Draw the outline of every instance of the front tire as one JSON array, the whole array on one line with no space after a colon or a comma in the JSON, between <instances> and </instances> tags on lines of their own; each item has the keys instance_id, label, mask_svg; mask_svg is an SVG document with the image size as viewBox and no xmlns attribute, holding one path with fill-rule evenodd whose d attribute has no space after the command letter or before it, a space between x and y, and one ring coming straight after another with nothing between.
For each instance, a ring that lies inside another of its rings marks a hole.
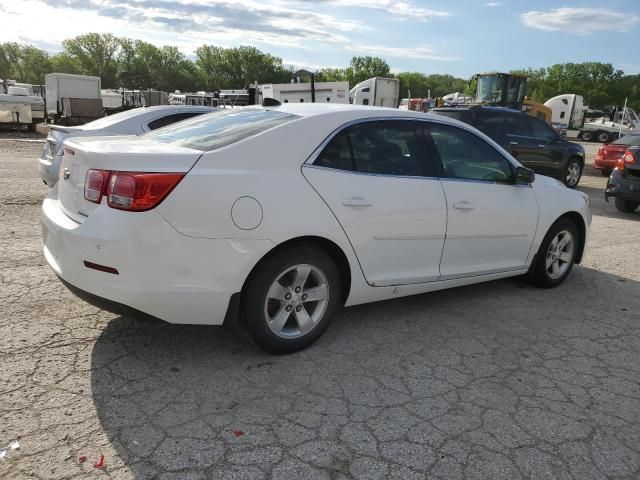
<instances>
[{"instance_id":1,"label":"front tire","mask_svg":"<svg viewBox=\"0 0 640 480\"><path fill-rule=\"evenodd\" d=\"M278 252L263 263L249 281L246 290L244 312L248 333L258 346L269 353L278 354L290 353L306 348L317 340L327 328L336 312L341 307L342 293L341 277L334 261L325 251L312 245L299 245Z\"/></svg>"},{"instance_id":2,"label":"front tire","mask_svg":"<svg viewBox=\"0 0 640 480\"><path fill-rule=\"evenodd\" d=\"M578 159L574 158L570 158L565 168L562 180L565 185L569 188L574 189L578 184L581 177L583 168L582 163Z\"/></svg>"},{"instance_id":3,"label":"front tire","mask_svg":"<svg viewBox=\"0 0 640 480\"><path fill-rule=\"evenodd\" d=\"M634 212L637 208L639 204L638 202L629 201L616 197L615 200L615 205L617 209L621 212L626 213L630 213Z\"/></svg>"},{"instance_id":4,"label":"front tire","mask_svg":"<svg viewBox=\"0 0 640 480\"><path fill-rule=\"evenodd\" d=\"M568 218L561 218L552 225L542 242L529 273L530 280L536 285L546 288L552 288L558 286L567 278L573 267L581 239L576 224Z\"/></svg>"}]
</instances>

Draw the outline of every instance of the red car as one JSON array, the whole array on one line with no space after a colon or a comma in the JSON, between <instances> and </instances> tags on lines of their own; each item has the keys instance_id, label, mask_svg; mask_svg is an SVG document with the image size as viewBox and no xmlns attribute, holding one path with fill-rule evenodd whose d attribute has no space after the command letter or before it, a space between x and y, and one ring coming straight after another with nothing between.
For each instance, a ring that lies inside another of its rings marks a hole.
<instances>
[{"instance_id":1,"label":"red car","mask_svg":"<svg viewBox=\"0 0 640 480\"><path fill-rule=\"evenodd\" d=\"M602 175L608 177L616 166L617 162L624 154L629 146L640 146L640 134L629 134L609 144L603 144L598 150L595 158L594 167L601 171Z\"/></svg>"}]
</instances>

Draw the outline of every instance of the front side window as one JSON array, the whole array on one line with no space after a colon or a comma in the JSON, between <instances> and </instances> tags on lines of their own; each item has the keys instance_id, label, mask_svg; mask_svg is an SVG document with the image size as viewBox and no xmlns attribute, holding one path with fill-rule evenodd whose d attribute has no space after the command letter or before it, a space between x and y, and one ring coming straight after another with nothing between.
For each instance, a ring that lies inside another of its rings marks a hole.
<instances>
[{"instance_id":1,"label":"front side window","mask_svg":"<svg viewBox=\"0 0 640 480\"><path fill-rule=\"evenodd\" d=\"M223 110L199 116L144 135L142 138L204 151L212 151L258 134L269 129L285 124L301 117L291 114L269 110L245 108L236 110Z\"/></svg>"},{"instance_id":2,"label":"front side window","mask_svg":"<svg viewBox=\"0 0 640 480\"><path fill-rule=\"evenodd\" d=\"M426 176L430 174L424 164L426 153L425 145L415 122L399 121L381 121L356 124L343 130L330 141L314 162L315 165L364 173L398 176Z\"/></svg>"},{"instance_id":3,"label":"front side window","mask_svg":"<svg viewBox=\"0 0 640 480\"><path fill-rule=\"evenodd\" d=\"M440 159L446 178L506 183L511 183L513 175L511 166L507 159L486 142L476 135L462 129L450 126L433 124L428 130L429 137Z\"/></svg>"}]
</instances>

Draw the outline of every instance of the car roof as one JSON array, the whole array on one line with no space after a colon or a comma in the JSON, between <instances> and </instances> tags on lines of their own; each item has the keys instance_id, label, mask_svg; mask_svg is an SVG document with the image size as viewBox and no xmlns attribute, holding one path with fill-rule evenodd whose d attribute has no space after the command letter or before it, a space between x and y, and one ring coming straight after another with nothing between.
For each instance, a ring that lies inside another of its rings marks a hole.
<instances>
[{"instance_id":1,"label":"car roof","mask_svg":"<svg viewBox=\"0 0 640 480\"><path fill-rule=\"evenodd\" d=\"M275 106L262 107L268 110L280 111L304 117L307 117L342 112L353 112L351 113L361 112L364 114L383 111L391 115L397 114L401 112L407 112L392 108L384 107L379 107L359 105L329 103L285 103Z\"/></svg>"},{"instance_id":2,"label":"car roof","mask_svg":"<svg viewBox=\"0 0 640 480\"><path fill-rule=\"evenodd\" d=\"M180 105L157 105L159 106L140 107L109 115L80 126L84 130L96 130L113 128L115 126L130 122L137 122L147 118L151 120L161 116L194 111L204 113L216 111L218 108L202 106Z\"/></svg>"}]
</instances>

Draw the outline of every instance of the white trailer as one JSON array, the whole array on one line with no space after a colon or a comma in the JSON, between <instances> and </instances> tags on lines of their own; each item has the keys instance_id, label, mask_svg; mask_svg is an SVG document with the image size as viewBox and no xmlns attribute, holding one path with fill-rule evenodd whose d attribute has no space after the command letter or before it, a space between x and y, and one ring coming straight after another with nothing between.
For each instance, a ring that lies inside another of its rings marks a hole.
<instances>
[{"instance_id":1,"label":"white trailer","mask_svg":"<svg viewBox=\"0 0 640 480\"><path fill-rule=\"evenodd\" d=\"M379 77L373 77L362 82L353 87L349 93L349 101L354 104L361 105L366 105L395 108L398 108L400 100L400 83L398 79L385 78Z\"/></svg>"},{"instance_id":2,"label":"white trailer","mask_svg":"<svg viewBox=\"0 0 640 480\"><path fill-rule=\"evenodd\" d=\"M566 128L578 130L583 127L585 119L585 114L588 108L584 103L584 99L581 95L571 94L563 94L551 98L543 104L552 110L552 124L557 124L566 125Z\"/></svg>"},{"instance_id":3,"label":"white trailer","mask_svg":"<svg viewBox=\"0 0 640 480\"><path fill-rule=\"evenodd\" d=\"M54 121L69 124L83 123L104 116L104 111L101 96L101 77L58 73L52 73L45 76L46 98L46 112L48 117Z\"/></svg>"},{"instance_id":4,"label":"white trailer","mask_svg":"<svg viewBox=\"0 0 640 480\"><path fill-rule=\"evenodd\" d=\"M265 84L260 86L260 104L264 98L271 98L283 103L308 103L312 102L312 98L311 83L289 83L287 84ZM349 84L344 80L339 82L314 82L315 103L348 103L348 96Z\"/></svg>"},{"instance_id":5,"label":"white trailer","mask_svg":"<svg viewBox=\"0 0 640 480\"><path fill-rule=\"evenodd\" d=\"M18 83L13 80L0 80L0 123L4 124L25 125L34 131L36 123L42 123L44 116L44 100L41 96L34 94L34 90L32 84Z\"/></svg>"}]
</instances>

